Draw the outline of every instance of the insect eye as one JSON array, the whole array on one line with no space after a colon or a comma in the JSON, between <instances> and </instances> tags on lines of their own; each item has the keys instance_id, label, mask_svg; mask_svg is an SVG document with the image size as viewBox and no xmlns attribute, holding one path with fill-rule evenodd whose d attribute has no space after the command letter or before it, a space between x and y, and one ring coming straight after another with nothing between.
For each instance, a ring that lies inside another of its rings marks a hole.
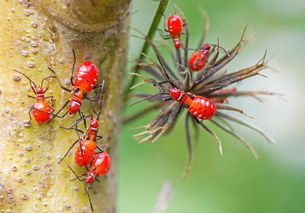
<instances>
[{"instance_id":1,"label":"insect eye","mask_svg":"<svg viewBox=\"0 0 305 213\"><path fill-rule=\"evenodd\" d=\"M79 88L75 88L74 90L74 94L77 95L79 93L80 89Z\"/></svg>"}]
</instances>

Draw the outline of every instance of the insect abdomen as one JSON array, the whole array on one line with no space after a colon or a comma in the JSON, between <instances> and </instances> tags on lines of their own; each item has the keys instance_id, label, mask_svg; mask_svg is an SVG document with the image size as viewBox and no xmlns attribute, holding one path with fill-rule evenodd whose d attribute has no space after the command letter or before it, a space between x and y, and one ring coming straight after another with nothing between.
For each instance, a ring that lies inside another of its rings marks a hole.
<instances>
[{"instance_id":1,"label":"insect abdomen","mask_svg":"<svg viewBox=\"0 0 305 213\"><path fill-rule=\"evenodd\" d=\"M88 93L93 89L95 84L96 84L98 77L98 75L99 71L97 67L94 63L89 61L84 61L86 62L82 63L77 71L74 81L75 87L79 87L80 88L87 93Z\"/></svg>"},{"instance_id":2,"label":"insect abdomen","mask_svg":"<svg viewBox=\"0 0 305 213\"><path fill-rule=\"evenodd\" d=\"M195 117L199 119L204 120L212 118L216 112L216 105L210 100L201 96L195 96L195 97L189 107L187 108L190 113Z\"/></svg>"}]
</instances>

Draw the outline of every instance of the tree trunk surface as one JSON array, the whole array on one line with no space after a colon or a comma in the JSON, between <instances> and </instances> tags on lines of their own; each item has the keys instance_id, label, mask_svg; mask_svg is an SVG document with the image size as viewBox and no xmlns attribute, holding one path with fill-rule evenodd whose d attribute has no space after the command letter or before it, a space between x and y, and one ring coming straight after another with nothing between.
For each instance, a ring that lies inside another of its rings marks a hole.
<instances>
[{"instance_id":1,"label":"tree trunk surface","mask_svg":"<svg viewBox=\"0 0 305 213\"><path fill-rule=\"evenodd\" d=\"M77 166L74 162L74 148L61 164L57 164L59 160L78 137L74 130L64 130L59 126L68 126L74 122L75 116L67 116L62 119L57 118L48 124L38 124L33 117L30 128L24 124L28 119L28 112L36 100L27 97L27 94L34 96L27 79L13 70L19 70L30 77L39 86L42 79L53 74L47 68L52 67L58 75L62 83L71 88L68 84L71 73L73 61L72 48L76 53L76 67L86 59L98 64L106 84L103 112L100 119L100 134L104 138L100 141L99 146L108 148L112 158L112 168L107 176L99 178L99 182L94 182L89 190L95 212L104 213L115 213L116 187L116 172L118 144L117 143L121 120L120 115L122 104L122 90L126 57L129 22L129 12L130 0L64 0L60 1L48 0L0 0L0 107L0 212L20 212L24 213L39 212L91 212L89 201L85 193L86 183L71 179L75 178L74 174L69 170L66 164L70 165L78 175L86 174L86 169ZM52 95L55 99L53 107L55 113L72 95L61 89L55 79L50 79L47 96ZM86 114L91 114L96 103L85 100L80 109ZM81 124L79 126L84 130Z\"/></svg>"}]
</instances>

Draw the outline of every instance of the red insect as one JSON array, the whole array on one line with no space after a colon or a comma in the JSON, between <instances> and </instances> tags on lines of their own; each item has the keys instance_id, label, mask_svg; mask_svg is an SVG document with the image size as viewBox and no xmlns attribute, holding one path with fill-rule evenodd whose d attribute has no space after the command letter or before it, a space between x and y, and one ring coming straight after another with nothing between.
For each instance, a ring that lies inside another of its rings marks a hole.
<instances>
[{"instance_id":1,"label":"red insect","mask_svg":"<svg viewBox=\"0 0 305 213\"><path fill-rule=\"evenodd\" d=\"M181 17L177 15L172 15L168 18L167 23L167 25L168 31L170 35L174 42L175 48L179 49L182 45L182 43L180 39L180 36L182 32L184 23Z\"/></svg>"},{"instance_id":2,"label":"red insect","mask_svg":"<svg viewBox=\"0 0 305 213\"><path fill-rule=\"evenodd\" d=\"M227 98L228 97L217 97L217 95L219 95L227 93L233 93L237 92L237 89L235 88L230 88L226 89L220 89L213 92L210 97L212 97L209 99L215 103L219 103L223 104L222 103L226 102ZM216 95L216 97L212 96L215 95Z\"/></svg>"},{"instance_id":3,"label":"red insect","mask_svg":"<svg viewBox=\"0 0 305 213\"><path fill-rule=\"evenodd\" d=\"M88 173L81 176L82 177L86 176L85 179L81 179L69 165L68 166L68 167L74 174L79 181L85 181L87 184L86 189L86 193L87 193L90 205L92 211L94 211L94 210L90 196L88 189L89 189L89 184L91 184L96 180L98 181L97 177L106 175L110 169L111 165L111 160L110 155L106 152L101 152L96 154L94 159L88 172Z\"/></svg>"},{"instance_id":4,"label":"red insect","mask_svg":"<svg viewBox=\"0 0 305 213\"><path fill-rule=\"evenodd\" d=\"M210 55L210 51L211 47L209 44L203 44L201 48L194 52L189 59L188 63L188 67L189 67L191 71L195 72L200 70L204 68L207 62Z\"/></svg>"},{"instance_id":5,"label":"red insect","mask_svg":"<svg viewBox=\"0 0 305 213\"><path fill-rule=\"evenodd\" d=\"M81 64L77 70L76 74L72 81L73 81L72 85L74 86L72 93L72 97L70 99L70 103L68 108L69 114L74 114L79 110L80 106L82 103L85 95L90 93L97 81L99 72L97 65L90 61L86 61Z\"/></svg>"},{"instance_id":6,"label":"red insect","mask_svg":"<svg viewBox=\"0 0 305 213\"><path fill-rule=\"evenodd\" d=\"M99 125L99 122L97 117L92 117L91 122L90 120L90 125L87 130L79 146L78 146L74 156L75 161L78 165L82 166L86 166L90 164L93 160L95 153L96 147L97 147L96 143L96 139Z\"/></svg>"},{"instance_id":7,"label":"red insect","mask_svg":"<svg viewBox=\"0 0 305 213\"><path fill-rule=\"evenodd\" d=\"M106 152L103 152L96 154L92 163L89 171L86 178L86 183L91 183L95 180L97 176L103 176L108 173L109 170L111 166L111 160L110 155Z\"/></svg>"},{"instance_id":8,"label":"red insect","mask_svg":"<svg viewBox=\"0 0 305 213\"><path fill-rule=\"evenodd\" d=\"M101 138L102 136L97 135L99 126L98 116L93 116L91 119L90 124L83 136L84 137L80 138L73 143L59 163L64 159L74 146L78 143L80 144L78 145L74 157L76 163L81 166L87 166L91 164L94 158L95 153L96 149L97 148L102 151L103 150L96 145L96 140ZM76 131L83 133L82 131L76 128ZM64 128L67 129L73 129L75 128L67 127L69 128ZM80 119L78 122L81 121Z\"/></svg>"},{"instance_id":9,"label":"red insect","mask_svg":"<svg viewBox=\"0 0 305 213\"><path fill-rule=\"evenodd\" d=\"M45 99L47 99L51 98L51 100L53 96L47 96L46 98L45 94L48 89L48 86L44 91L43 86L43 82L48 79L50 78L54 78L56 76L50 76L43 79L40 86L36 86L36 84L27 76L21 72L16 70L14 70L14 71L19 73L25 77L30 81L30 85L36 97L30 95L26 95L31 98L36 99L36 103L32 106L28 114L30 119L28 122L29 124L32 118L31 116L31 112L35 119L38 123L44 123L49 121L53 110L50 103Z\"/></svg>"},{"instance_id":10,"label":"red insect","mask_svg":"<svg viewBox=\"0 0 305 213\"><path fill-rule=\"evenodd\" d=\"M99 70L97 66L97 65L90 61L86 61L81 64L78 68L74 77L73 72L75 64L75 53L73 50L74 60L71 77L70 79L72 86L73 84L73 89L71 90L63 86L60 81L56 75L55 71L53 69L49 68L55 75L57 80L59 83L62 89L65 89L64 90L72 93L72 96L62 107L55 115L57 116L68 104L69 102L68 110L64 115L59 117L64 117L67 113L72 114L74 114L79 111L81 105L84 99L86 99L94 101L94 99L89 98L87 95L94 89L103 86L102 84L96 85L99 74Z\"/></svg>"},{"instance_id":11,"label":"red insect","mask_svg":"<svg viewBox=\"0 0 305 213\"><path fill-rule=\"evenodd\" d=\"M210 99L200 96L195 96L190 93L185 93L181 90L176 88L170 88L169 90L169 94L172 98L176 100L182 105L186 106L188 111L195 117L201 120L210 119L213 117L216 112L217 109L215 103L210 100Z\"/></svg>"}]
</instances>

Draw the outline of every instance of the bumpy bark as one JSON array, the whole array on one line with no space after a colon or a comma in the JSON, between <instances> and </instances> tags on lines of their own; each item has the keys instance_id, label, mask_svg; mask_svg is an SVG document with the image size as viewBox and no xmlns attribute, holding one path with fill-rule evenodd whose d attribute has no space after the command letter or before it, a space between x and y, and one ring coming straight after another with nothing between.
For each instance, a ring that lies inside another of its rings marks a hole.
<instances>
[{"instance_id":1,"label":"bumpy bark","mask_svg":"<svg viewBox=\"0 0 305 213\"><path fill-rule=\"evenodd\" d=\"M77 180L71 180L74 176L65 164L69 164L80 175L87 171L74 164L72 151L62 164L57 163L60 157L64 155L71 143L77 139L75 131L66 131L59 126L67 126L73 122L75 118L67 116L63 119L56 119L48 124L38 124L33 118L31 127L25 127L24 122L28 120L28 111L35 100L27 97L26 94L32 94L28 80L12 70L16 69L31 77L37 85L45 77L53 75L48 69L49 65L57 72L62 82L68 82L73 61L72 48L77 54L77 65L87 58L101 66L106 85L104 109L101 118L100 134L104 136L99 145L103 147L108 146L112 157L112 168L108 176L99 178L100 182L95 182L89 191L96 212L115 212L116 172L117 150L117 137L120 125L121 97L123 74L127 49L127 38L130 0L65 0L61 1L45 0L0 0L0 7L0 107L0 209L4 212L91 212L85 189L85 183ZM55 79L50 79L49 84L50 88L46 95L53 95L55 100L54 106L55 112L71 95L61 89ZM88 115L94 104L86 100L81 109Z\"/></svg>"}]
</instances>

